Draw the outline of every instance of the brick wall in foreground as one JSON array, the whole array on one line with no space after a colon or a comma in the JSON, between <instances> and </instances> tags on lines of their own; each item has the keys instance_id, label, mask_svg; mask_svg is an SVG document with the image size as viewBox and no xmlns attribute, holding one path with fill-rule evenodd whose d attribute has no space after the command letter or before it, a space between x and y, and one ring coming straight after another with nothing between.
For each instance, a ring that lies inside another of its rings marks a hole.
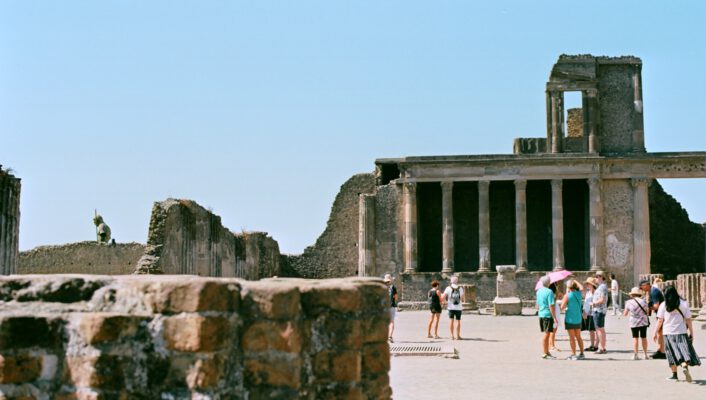
<instances>
[{"instance_id":1,"label":"brick wall in foreground","mask_svg":"<svg viewBox=\"0 0 706 400\"><path fill-rule=\"evenodd\" d=\"M386 341L389 318L385 286L379 281L360 278L313 281L294 279L276 279L253 282L235 279L176 276L18 275L0 278L0 398L57 399L268 399L370 399L389 398L389 349Z\"/></svg>"}]
</instances>

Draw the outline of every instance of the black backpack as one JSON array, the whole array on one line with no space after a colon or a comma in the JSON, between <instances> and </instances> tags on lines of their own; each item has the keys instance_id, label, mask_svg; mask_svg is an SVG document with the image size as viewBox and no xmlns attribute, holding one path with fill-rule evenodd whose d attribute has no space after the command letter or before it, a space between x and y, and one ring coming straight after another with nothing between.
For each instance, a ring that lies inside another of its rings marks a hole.
<instances>
[{"instance_id":1,"label":"black backpack","mask_svg":"<svg viewBox=\"0 0 706 400\"><path fill-rule=\"evenodd\" d=\"M459 288L457 287L456 289L452 288L452 292L450 298L451 296L451 301L453 305L457 305L461 303L460 302L461 297Z\"/></svg>"}]
</instances>

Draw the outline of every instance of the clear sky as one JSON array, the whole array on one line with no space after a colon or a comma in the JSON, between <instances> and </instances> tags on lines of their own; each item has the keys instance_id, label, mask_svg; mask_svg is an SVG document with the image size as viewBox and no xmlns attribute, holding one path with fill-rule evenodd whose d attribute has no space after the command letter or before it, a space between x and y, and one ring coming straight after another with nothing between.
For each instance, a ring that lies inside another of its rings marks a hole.
<instances>
[{"instance_id":1,"label":"clear sky","mask_svg":"<svg viewBox=\"0 0 706 400\"><path fill-rule=\"evenodd\" d=\"M152 203L170 197L192 199L221 216L228 229L266 231L278 241L283 252L299 253L323 231L338 188L353 174L373 171L375 158L420 155L511 153L513 137L545 136L545 82L559 54L634 55L642 58L646 145L649 151L705 151L706 139L706 1L619 1L275 1L0 1L0 163L22 177L20 249L94 239L93 208L103 214L117 240L145 242ZM662 180L664 187L687 209L692 220L706 223L706 180Z\"/></svg>"}]
</instances>

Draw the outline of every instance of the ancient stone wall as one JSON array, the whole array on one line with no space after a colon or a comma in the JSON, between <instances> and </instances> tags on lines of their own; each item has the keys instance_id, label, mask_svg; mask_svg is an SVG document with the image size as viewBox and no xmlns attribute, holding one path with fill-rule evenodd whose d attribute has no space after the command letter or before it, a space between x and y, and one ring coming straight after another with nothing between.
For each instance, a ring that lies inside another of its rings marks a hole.
<instances>
[{"instance_id":1,"label":"ancient stone wall","mask_svg":"<svg viewBox=\"0 0 706 400\"><path fill-rule=\"evenodd\" d=\"M578 138L583 137L583 108L572 108L567 110L567 119L566 123L567 127L567 137L572 138Z\"/></svg>"},{"instance_id":2,"label":"ancient stone wall","mask_svg":"<svg viewBox=\"0 0 706 400\"><path fill-rule=\"evenodd\" d=\"M705 251L704 246L704 227L700 224L690 221L689 216L676 199L664 191L658 181L654 180L650 186L649 191L650 223L651 257L651 269L652 273L664 274L667 279L674 279L678 274L703 272L705 263L704 258Z\"/></svg>"},{"instance_id":3,"label":"ancient stone wall","mask_svg":"<svg viewBox=\"0 0 706 400\"><path fill-rule=\"evenodd\" d=\"M358 250L357 246L358 238L359 199L360 193L373 193L375 185L374 173L356 174L342 185L340 190L335 199L326 228L313 246L307 247L301 255L288 255L285 262L288 268L297 276L308 278L326 278L352 276L357 275L358 263Z\"/></svg>"},{"instance_id":4,"label":"ancient stone wall","mask_svg":"<svg viewBox=\"0 0 706 400\"><path fill-rule=\"evenodd\" d=\"M133 274L136 263L144 253L145 245L137 243L118 243L114 246L102 244L92 241L87 241L57 246L41 246L28 251L20 252L17 274L64 274L69 273L110 275Z\"/></svg>"},{"instance_id":5,"label":"ancient stone wall","mask_svg":"<svg viewBox=\"0 0 706 400\"><path fill-rule=\"evenodd\" d=\"M19 240L20 208L19 209L21 187L20 180L4 169L0 166L0 275L4 275L16 273L18 260Z\"/></svg>"},{"instance_id":6,"label":"ancient stone wall","mask_svg":"<svg viewBox=\"0 0 706 400\"><path fill-rule=\"evenodd\" d=\"M603 204L605 239L605 270L615 274L619 282L624 283L634 281L632 273L633 263L633 189L629 180L603 180Z\"/></svg>"},{"instance_id":7,"label":"ancient stone wall","mask_svg":"<svg viewBox=\"0 0 706 400\"><path fill-rule=\"evenodd\" d=\"M323 281L285 280L246 281L235 279L174 276L125 276L117 277L86 275L16 276L0 278L0 398L65 399L241 399L382 399L391 397L388 374L390 363L387 335L389 316L386 287L379 281L360 278Z\"/></svg>"},{"instance_id":8,"label":"ancient stone wall","mask_svg":"<svg viewBox=\"0 0 706 400\"><path fill-rule=\"evenodd\" d=\"M601 127L601 153L626 153L633 151L633 132L635 115L633 75L636 67L628 64L619 64L601 63L599 70L598 83L600 90L600 98L599 102Z\"/></svg>"},{"instance_id":9,"label":"ancient stone wall","mask_svg":"<svg viewBox=\"0 0 706 400\"><path fill-rule=\"evenodd\" d=\"M205 209L193 201L169 199L154 204L151 217L146 251L137 264L136 273L191 274L205 276L239 277L247 279L256 279L281 275L279 247L275 240L261 232L234 234L222 225L220 217Z\"/></svg>"}]
</instances>

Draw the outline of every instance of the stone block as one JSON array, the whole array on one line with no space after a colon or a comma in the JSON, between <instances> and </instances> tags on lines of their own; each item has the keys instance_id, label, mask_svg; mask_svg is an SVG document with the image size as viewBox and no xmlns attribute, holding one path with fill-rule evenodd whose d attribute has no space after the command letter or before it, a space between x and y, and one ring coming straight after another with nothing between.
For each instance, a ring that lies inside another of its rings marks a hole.
<instances>
[{"instance_id":1,"label":"stone block","mask_svg":"<svg viewBox=\"0 0 706 400\"><path fill-rule=\"evenodd\" d=\"M373 374L368 374L367 370L362 384L365 396L369 399L388 399L392 398L392 392L389 383L389 376L387 373Z\"/></svg>"},{"instance_id":2,"label":"stone block","mask_svg":"<svg viewBox=\"0 0 706 400\"><path fill-rule=\"evenodd\" d=\"M344 313L352 313L360 311L361 307L361 295L354 284L341 280L332 280L322 283L314 282L301 288L301 302L304 312L310 315L317 315L328 310Z\"/></svg>"},{"instance_id":3,"label":"stone block","mask_svg":"<svg viewBox=\"0 0 706 400\"><path fill-rule=\"evenodd\" d=\"M13 355L0 355L0 384L20 383L31 382L39 378L42 370L42 358L39 356L35 356L28 353L20 353Z\"/></svg>"},{"instance_id":4,"label":"stone block","mask_svg":"<svg viewBox=\"0 0 706 400\"><path fill-rule=\"evenodd\" d=\"M330 366L331 352L324 350L314 353L312 359L312 369L315 377L322 379L330 377Z\"/></svg>"},{"instance_id":5,"label":"stone block","mask_svg":"<svg viewBox=\"0 0 706 400\"><path fill-rule=\"evenodd\" d=\"M240 298L240 285L234 281L212 280L194 277L171 276L169 277L160 277L155 284L151 285L151 300L155 312L164 313L196 312L213 311L231 312L238 309Z\"/></svg>"},{"instance_id":6,"label":"stone block","mask_svg":"<svg viewBox=\"0 0 706 400\"><path fill-rule=\"evenodd\" d=\"M212 352L224 348L229 338L232 338L234 334L232 325L228 319L218 316L203 316L196 314L183 314L175 316L164 318L164 336L167 348L173 350L188 352Z\"/></svg>"},{"instance_id":7,"label":"stone block","mask_svg":"<svg viewBox=\"0 0 706 400\"><path fill-rule=\"evenodd\" d=\"M125 359L120 356L104 354L95 356L70 356L65 358L64 375L65 373L64 382L70 382L74 387L81 388L87 388L105 390L119 390L125 388L125 375L130 373L129 359Z\"/></svg>"},{"instance_id":8,"label":"stone block","mask_svg":"<svg viewBox=\"0 0 706 400\"><path fill-rule=\"evenodd\" d=\"M362 389L360 387L347 385L336 385L332 386L326 386L318 389L315 397L318 400L360 400L365 399Z\"/></svg>"},{"instance_id":9,"label":"stone block","mask_svg":"<svg viewBox=\"0 0 706 400\"><path fill-rule=\"evenodd\" d=\"M297 324L290 321L286 322L263 321L261 322L256 322L246 328L241 341L241 346L244 352L258 352L270 350L280 351L290 353L299 353L302 346L302 334L301 329Z\"/></svg>"},{"instance_id":10,"label":"stone block","mask_svg":"<svg viewBox=\"0 0 706 400\"><path fill-rule=\"evenodd\" d=\"M300 387L301 365L301 360L297 357L258 357L254 358L246 359L244 363L245 375L246 381L251 385L257 386L266 385L280 387L286 387L296 389Z\"/></svg>"},{"instance_id":11,"label":"stone block","mask_svg":"<svg viewBox=\"0 0 706 400\"><path fill-rule=\"evenodd\" d=\"M213 357L209 358L196 360L188 369L186 373L186 383L190 389L208 389L217 386L223 375L225 369L224 360L220 357Z\"/></svg>"},{"instance_id":12,"label":"stone block","mask_svg":"<svg viewBox=\"0 0 706 400\"><path fill-rule=\"evenodd\" d=\"M265 282L250 282L244 283L241 289L241 308L243 308L243 314L255 320L263 318L276 320L295 319L300 314L300 294L297 286L290 283L282 282Z\"/></svg>"},{"instance_id":13,"label":"stone block","mask_svg":"<svg viewBox=\"0 0 706 400\"><path fill-rule=\"evenodd\" d=\"M34 316L19 316L11 315L0 318L0 350L9 349L16 349L32 347L55 348L59 346L61 342L61 321L57 318Z\"/></svg>"},{"instance_id":14,"label":"stone block","mask_svg":"<svg viewBox=\"0 0 706 400\"><path fill-rule=\"evenodd\" d=\"M384 342L388 340L390 317L388 312L381 314L383 315L364 318L361 322L362 326L363 339L363 343Z\"/></svg>"},{"instance_id":15,"label":"stone block","mask_svg":"<svg viewBox=\"0 0 706 400\"><path fill-rule=\"evenodd\" d=\"M147 320L147 318L133 315L123 315L111 313L88 313L80 315L79 329L87 343L93 344L116 341L122 338L129 338L135 335L141 322Z\"/></svg>"},{"instance_id":16,"label":"stone block","mask_svg":"<svg viewBox=\"0 0 706 400\"><path fill-rule=\"evenodd\" d=\"M381 343L377 344L368 344L364 346L362 360L363 371L367 374L388 373L390 368L390 356L388 343Z\"/></svg>"},{"instance_id":17,"label":"stone block","mask_svg":"<svg viewBox=\"0 0 706 400\"><path fill-rule=\"evenodd\" d=\"M338 352L332 355L331 360L330 378L334 381L341 382L351 381L354 382L358 382L361 377L361 369L362 363L360 351L341 351L343 352Z\"/></svg>"},{"instance_id":18,"label":"stone block","mask_svg":"<svg viewBox=\"0 0 706 400\"><path fill-rule=\"evenodd\" d=\"M522 315L522 301L517 297L496 297L494 300L494 305L495 315Z\"/></svg>"},{"instance_id":19,"label":"stone block","mask_svg":"<svg viewBox=\"0 0 706 400\"><path fill-rule=\"evenodd\" d=\"M351 349L360 349L363 341L362 326L361 321L356 320L332 317L325 319L323 331L318 333L329 338L329 344L336 347Z\"/></svg>"}]
</instances>

